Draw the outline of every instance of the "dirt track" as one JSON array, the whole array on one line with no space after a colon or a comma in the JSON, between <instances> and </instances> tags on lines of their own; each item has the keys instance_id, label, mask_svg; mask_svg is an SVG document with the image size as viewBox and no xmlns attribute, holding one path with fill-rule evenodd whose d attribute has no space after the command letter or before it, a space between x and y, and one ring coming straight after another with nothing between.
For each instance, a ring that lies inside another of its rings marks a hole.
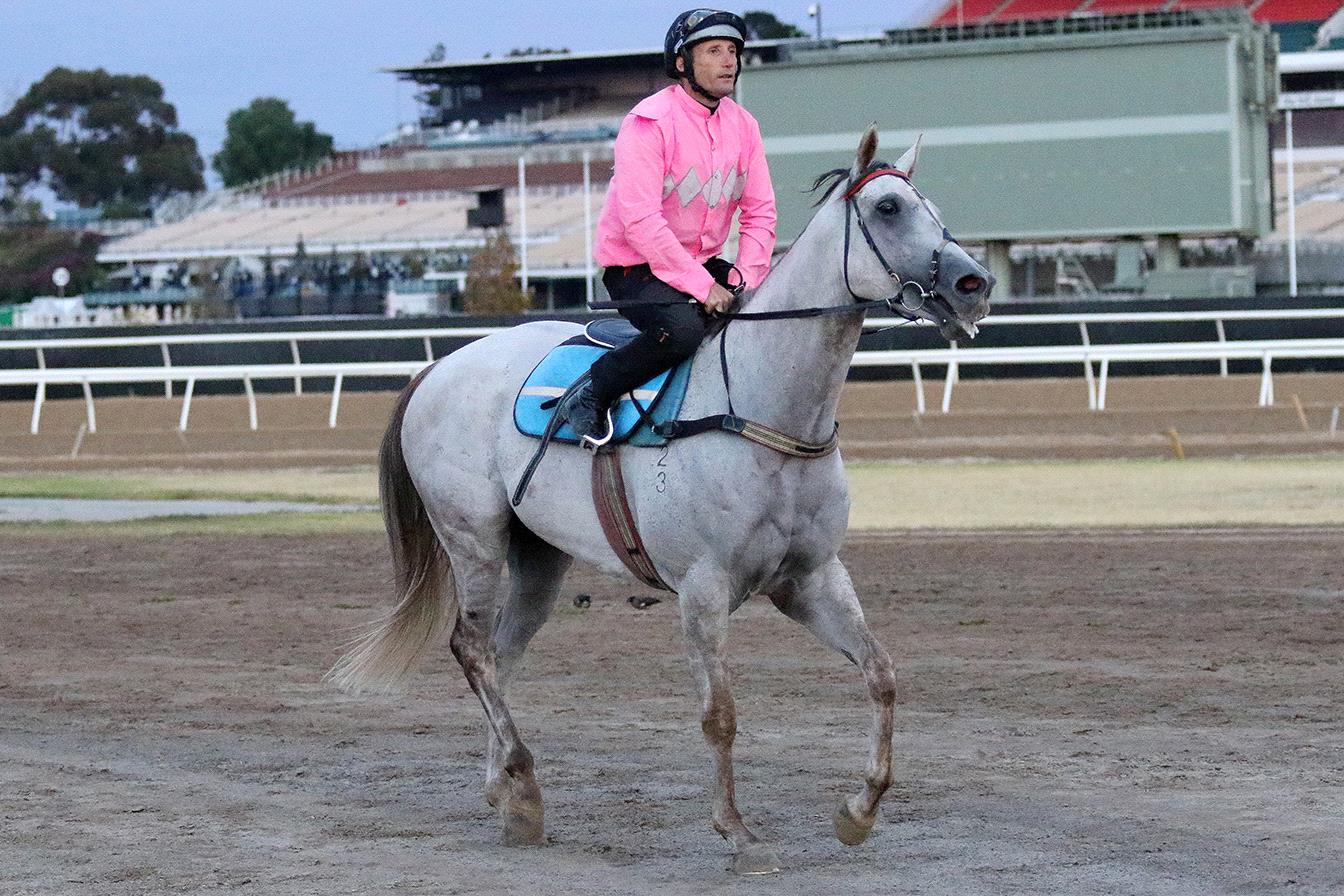
<instances>
[{"instance_id":1,"label":"dirt track","mask_svg":"<svg viewBox=\"0 0 1344 896\"><path fill-rule=\"evenodd\" d=\"M515 711L537 757L552 842L546 849L504 850L481 792L482 723L479 708L443 649L400 698L345 698L318 681L340 642L386 598L384 547L376 538L123 540L10 537L0 558L5 623L0 628L0 891L6 894L329 893L785 893L1337 893L1344 884L1343 576L1339 530L932 535L853 539L845 552L871 621L899 664L897 781L869 843L847 850L831 837L829 816L842 795L853 791L865 758L866 707L856 673L759 600L737 614L730 644L740 714L739 799L750 824L778 845L788 870L768 879L736 880L726 873L726 847L708 826L708 763L670 601L639 612L624 601L635 589L576 570L557 616L538 638L516 689ZM568 603L579 590L595 595L587 611Z\"/></svg>"},{"instance_id":2,"label":"dirt track","mask_svg":"<svg viewBox=\"0 0 1344 896\"><path fill-rule=\"evenodd\" d=\"M949 458L1147 458L1171 456L1173 431L1189 457L1344 451L1344 434L1329 434L1332 411L1344 403L1344 374L1277 374L1274 407L1258 408L1259 376L1242 374L1229 376L1112 377L1104 411L1088 411L1088 387L1082 378L963 381L953 389L950 413L941 413L943 382L930 377L923 382L926 413L916 414L916 392L911 381L851 382L846 386L839 413L843 451L847 459ZM348 392L342 397L336 428L329 427L330 397L320 381L305 380L303 395L265 393L257 396L258 430L248 429L248 405L242 396L197 396L192 403L187 432L178 432L182 399L158 396L95 399L95 433L87 432L87 408L82 400L47 401L42 410L38 435L30 434L32 406L30 402L0 402L0 469L80 469L133 466L205 466L209 467L327 465L372 462L395 396L395 392Z\"/></svg>"}]
</instances>

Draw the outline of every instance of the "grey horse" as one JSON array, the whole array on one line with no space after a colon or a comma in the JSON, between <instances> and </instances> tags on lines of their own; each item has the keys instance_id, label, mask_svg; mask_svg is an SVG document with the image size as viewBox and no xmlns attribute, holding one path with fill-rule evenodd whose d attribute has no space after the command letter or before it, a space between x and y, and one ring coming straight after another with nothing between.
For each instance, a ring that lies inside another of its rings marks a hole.
<instances>
[{"instance_id":1,"label":"grey horse","mask_svg":"<svg viewBox=\"0 0 1344 896\"><path fill-rule=\"evenodd\" d=\"M388 691L401 683L447 621L452 623L449 645L483 707L489 725L485 793L500 814L506 845L544 843L543 806L532 758L511 715L504 691L531 640L549 616L572 558L581 558L613 576L630 575L604 536L589 489L591 456L573 445L552 445L519 507L509 500L537 444L515 431L510 407L528 373L551 348L579 331L576 324L536 321L472 343L430 367L407 387L393 413L380 456L380 493L400 594L400 602L345 654L328 676L346 690ZM862 843L875 823L880 798L890 785L895 679L890 656L871 634L848 573L837 556L847 527L849 500L840 453L811 458L795 457L721 430L671 442L665 449L621 447L631 508L656 571L678 596L684 643L700 700L702 730L714 757L712 825L732 846L732 868L739 873L768 873L781 867L774 849L748 829L735 803L732 756L737 721L724 654L729 615L753 594L761 595L860 668L873 711L870 753L859 792L842 802L833 819L837 836L847 845ZM767 318L731 323L695 356L681 416L688 419L724 412L730 392L737 413L800 440L820 445L832 437L841 390L870 301L889 297L888 306L934 323L949 340L973 335L988 310L992 277L950 238L934 208L909 179L918 154L918 143L893 167L874 161L878 136L872 127L862 136L852 169L838 169L813 218L742 310ZM722 374L719 341L726 339L728 378Z\"/></svg>"}]
</instances>

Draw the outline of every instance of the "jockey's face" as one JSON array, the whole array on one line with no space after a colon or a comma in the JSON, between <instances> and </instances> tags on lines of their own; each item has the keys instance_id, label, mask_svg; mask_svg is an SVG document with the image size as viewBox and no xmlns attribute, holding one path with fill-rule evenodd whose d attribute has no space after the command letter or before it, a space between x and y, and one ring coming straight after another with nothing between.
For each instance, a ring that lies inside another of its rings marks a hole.
<instances>
[{"instance_id":1,"label":"jockey's face","mask_svg":"<svg viewBox=\"0 0 1344 896\"><path fill-rule=\"evenodd\" d=\"M727 39L716 38L702 41L691 46L691 57L696 82L707 92L720 99L733 93L736 83L738 67L738 53L736 43ZM677 63L679 68L684 70L684 62L679 59Z\"/></svg>"}]
</instances>

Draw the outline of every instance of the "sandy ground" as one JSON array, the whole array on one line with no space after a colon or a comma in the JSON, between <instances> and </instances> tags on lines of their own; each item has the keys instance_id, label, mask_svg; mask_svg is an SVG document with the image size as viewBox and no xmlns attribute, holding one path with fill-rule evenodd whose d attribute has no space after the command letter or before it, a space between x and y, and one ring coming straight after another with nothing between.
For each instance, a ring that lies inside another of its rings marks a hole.
<instances>
[{"instance_id":1,"label":"sandy ground","mask_svg":"<svg viewBox=\"0 0 1344 896\"><path fill-rule=\"evenodd\" d=\"M1344 619L1340 529L1273 530L933 534L854 537L844 551L872 624L898 663L897 781L870 841L850 850L832 838L829 815L856 787L866 753L867 703L855 672L758 599L736 614L730 645L740 717L738 798L750 825L777 844L787 870L770 878L737 879L728 874L726 846L708 826L709 765L670 599L641 612L625 601L641 590L577 569L558 613L537 639L514 693L514 710L535 754L547 802L549 847L518 850L498 846L498 825L481 792L483 725L478 706L443 648L399 698L350 698L319 681L341 642L388 597L384 546L375 536L259 539L11 536L0 553L0 894L336 893L753 893L1094 894L1337 893L1344 887ZM577 592L594 595L589 610L570 604Z\"/></svg>"}]
</instances>

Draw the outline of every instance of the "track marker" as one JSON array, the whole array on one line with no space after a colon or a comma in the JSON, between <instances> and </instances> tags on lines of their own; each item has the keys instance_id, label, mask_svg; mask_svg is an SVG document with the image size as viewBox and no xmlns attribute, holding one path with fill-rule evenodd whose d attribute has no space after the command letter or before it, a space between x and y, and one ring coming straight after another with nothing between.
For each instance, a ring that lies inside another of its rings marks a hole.
<instances>
[{"instance_id":1,"label":"track marker","mask_svg":"<svg viewBox=\"0 0 1344 896\"><path fill-rule=\"evenodd\" d=\"M1180 460L1185 460L1185 452L1179 434L1175 428L1170 428L1165 433L1170 442L1173 455Z\"/></svg>"},{"instance_id":2,"label":"track marker","mask_svg":"<svg viewBox=\"0 0 1344 896\"><path fill-rule=\"evenodd\" d=\"M1307 432L1311 431L1309 425L1302 402L1297 394L1293 393L1291 396L1292 402L1294 406L1303 431Z\"/></svg>"}]
</instances>

